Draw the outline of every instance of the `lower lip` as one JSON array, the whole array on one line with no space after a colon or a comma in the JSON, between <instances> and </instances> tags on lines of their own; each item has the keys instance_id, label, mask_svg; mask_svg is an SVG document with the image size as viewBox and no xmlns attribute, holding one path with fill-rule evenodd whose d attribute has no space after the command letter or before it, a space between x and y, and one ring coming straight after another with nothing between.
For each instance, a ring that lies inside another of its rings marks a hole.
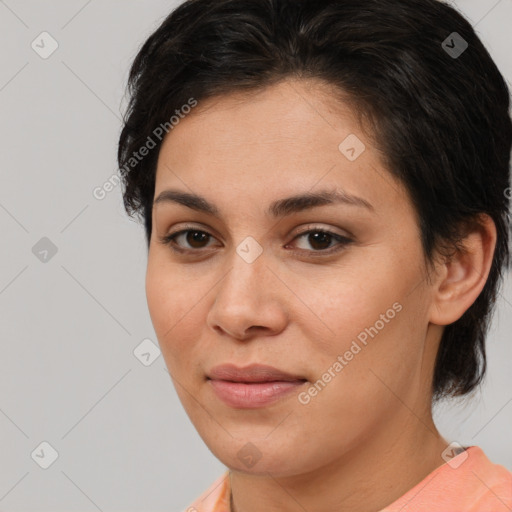
<instances>
[{"instance_id":1,"label":"lower lip","mask_svg":"<svg viewBox=\"0 0 512 512\"><path fill-rule=\"evenodd\" d=\"M209 380L214 391L219 398L228 405L237 408L256 408L268 405L282 398L296 390L306 382L302 381L276 381L270 382L248 383L233 382L220 380Z\"/></svg>"}]
</instances>

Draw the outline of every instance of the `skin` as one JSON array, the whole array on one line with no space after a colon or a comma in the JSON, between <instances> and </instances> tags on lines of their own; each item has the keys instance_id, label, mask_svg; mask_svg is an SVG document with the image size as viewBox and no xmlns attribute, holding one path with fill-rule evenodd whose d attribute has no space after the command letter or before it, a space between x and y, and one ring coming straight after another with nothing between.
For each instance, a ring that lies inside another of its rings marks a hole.
<instances>
[{"instance_id":1,"label":"skin","mask_svg":"<svg viewBox=\"0 0 512 512\"><path fill-rule=\"evenodd\" d=\"M377 511L396 500L445 461L441 455L448 443L438 432L432 420L430 390L436 352L444 326L455 321L470 307L484 286L489 271L497 234L491 219L483 218L482 227L467 235L466 252L438 265L428 281L416 215L407 193L382 165L381 156L346 104L333 99L332 91L322 82L287 80L249 95L233 94L201 102L165 139L159 155L154 198L168 188L199 194L219 208L219 218L172 202L155 204L146 278L148 307L164 358L182 404L204 442L221 462L229 467L235 511ZM310 382L272 405L256 409L232 408L216 397L206 377L212 366L228 362L241 366L262 362L304 377ZM322 189L338 189L360 197L373 205L373 210L346 204L323 205L275 220L264 213L269 204L277 199ZM350 346L360 333L374 324L397 302L402 308L307 405L299 402L298 395L317 381ZM175 243L195 254L178 254L159 240L167 234L188 228L212 235L192 246L195 240L181 235ZM298 233L312 227L352 238L353 242L342 246L333 238L322 245ZM349 161L337 147L350 134L356 134L367 148L355 161ZM248 235L257 240L264 252L250 264L235 249ZM262 457L248 468L236 453L250 441ZM317 255L333 246L341 249L326 256Z\"/></svg>"}]
</instances>

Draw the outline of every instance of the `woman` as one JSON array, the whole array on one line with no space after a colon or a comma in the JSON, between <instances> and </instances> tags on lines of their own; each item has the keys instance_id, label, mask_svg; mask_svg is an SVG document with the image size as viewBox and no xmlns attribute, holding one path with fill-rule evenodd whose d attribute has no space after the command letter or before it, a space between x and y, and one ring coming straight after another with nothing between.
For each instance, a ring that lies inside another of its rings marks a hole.
<instances>
[{"instance_id":1,"label":"woman","mask_svg":"<svg viewBox=\"0 0 512 512\"><path fill-rule=\"evenodd\" d=\"M508 192L512 127L506 83L469 23L449 5L435 0L191 0L180 5L144 43L133 64L129 79L131 99L120 140L118 153L126 210L144 220L148 249L146 291L151 318L168 368L184 408L209 449L229 470L187 509L204 512L309 511L512 511L512 472L490 461L478 446L463 447L442 437L432 420L432 404L439 399L466 395L478 387L485 372L485 340L503 269L508 263Z\"/></svg>"}]
</instances>

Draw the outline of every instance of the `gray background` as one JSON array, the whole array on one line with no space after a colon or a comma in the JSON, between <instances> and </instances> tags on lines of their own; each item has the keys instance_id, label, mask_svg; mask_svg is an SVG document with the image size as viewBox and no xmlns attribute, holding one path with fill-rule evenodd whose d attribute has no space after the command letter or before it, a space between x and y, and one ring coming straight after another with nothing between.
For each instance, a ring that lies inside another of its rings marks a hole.
<instances>
[{"instance_id":1,"label":"gray background","mask_svg":"<svg viewBox=\"0 0 512 512\"><path fill-rule=\"evenodd\" d=\"M225 468L205 447L180 405L161 355L145 366L133 352L146 337L157 343L148 312L144 288L146 252L142 227L127 218L122 206L120 186L115 188L99 201L92 192L116 173L116 147L126 100L124 92L128 69L137 49L177 3L160 0L141 1L85 0L62 1L0 0L0 37L2 64L0 71L1 152L0 225L2 250L0 256L0 298L2 353L0 360L0 511L178 511L188 506ZM489 374L482 389L471 402L446 404L435 413L444 438L482 447L490 459L512 469L510 426L512 422L511 345L512 291L507 277L488 344ZM512 0L462 0L454 4L470 19L509 83L512 79L511 37ZM46 30L60 46L45 60L30 47L33 40L47 51L51 40L38 37ZM58 458L46 470L39 466L51 458L50 449L39 444L46 440L58 453ZM47 236L58 252L43 253L48 246Z\"/></svg>"}]
</instances>

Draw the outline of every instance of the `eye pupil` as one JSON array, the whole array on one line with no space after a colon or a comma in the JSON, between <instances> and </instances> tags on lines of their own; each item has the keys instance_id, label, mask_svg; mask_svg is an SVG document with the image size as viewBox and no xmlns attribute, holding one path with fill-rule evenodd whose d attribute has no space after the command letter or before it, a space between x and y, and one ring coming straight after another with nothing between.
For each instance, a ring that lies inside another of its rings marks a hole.
<instances>
[{"instance_id":1,"label":"eye pupil","mask_svg":"<svg viewBox=\"0 0 512 512\"><path fill-rule=\"evenodd\" d=\"M199 231L197 231L189 230L186 237L187 239L187 243L188 243L193 247L198 247L193 244L197 243L201 244L201 242L203 242L207 240L208 235L206 233Z\"/></svg>"},{"instance_id":2,"label":"eye pupil","mask_svg":"<svg viewBox=\"0 0 512 512\"><path fill-rule=\"evenodd\" d=\"M311 245L317 249L321 250L327 248L330 244L331 240L331 236L329 233L321 232L313 232L309 234L309 237ZM319 242L322 247L318 247L314 244L318 244Z\"/></svg>"}]
</instances>

